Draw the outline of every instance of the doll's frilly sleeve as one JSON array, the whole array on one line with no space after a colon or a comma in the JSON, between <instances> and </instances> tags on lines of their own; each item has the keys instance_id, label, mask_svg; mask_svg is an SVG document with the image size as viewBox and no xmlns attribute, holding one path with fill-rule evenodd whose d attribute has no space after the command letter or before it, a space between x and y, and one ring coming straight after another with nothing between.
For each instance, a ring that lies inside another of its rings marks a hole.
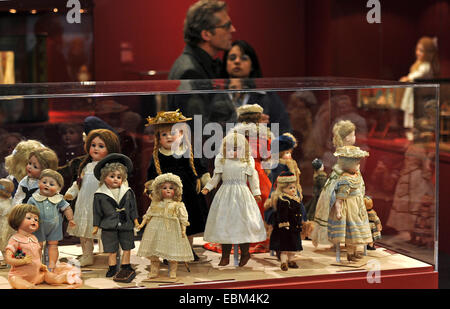
<instances>
[{"instance_id":1,"label":"doll's frilly sleeve","mask_svg":"<svg viewBox=\"0 0 450 309\"><path fill-rule=\"evenodd\" d=\"M248 177L249 186L252 193L255 196L261 195L260 187L259 183L259 179L257 171L255 169L255 162L252 156L249 157L250 162L246 165L246 169L245 172Z\"/></svg>"},{"instance_id":2,"label":"doll's frilly sleeve","mask_svg":"<svg viewBox=\"0 0 450 309\"><path fill-rule=\"evenodd\" d=\"M177 216L181 225L184 226L189 226L190 224L188 220L188 213L185 206L183 202L178 202L177 207Z\"/></svg>"},{"instance_id":3,"label":"doll's frilly sleeve","mask_svg":"<svg viewBox=\"0 0 450 309\"><path fill-rule=\"evenodd\" d=\"M215 159L214 165L215 165L213 178L211 178L205 186L205 188L209 190L210 191L216 187L220 181L221 180L221 176L223 172L224 165L223 160L224 162L222 154L218 154Z\"/></svg>"}]
</instances>

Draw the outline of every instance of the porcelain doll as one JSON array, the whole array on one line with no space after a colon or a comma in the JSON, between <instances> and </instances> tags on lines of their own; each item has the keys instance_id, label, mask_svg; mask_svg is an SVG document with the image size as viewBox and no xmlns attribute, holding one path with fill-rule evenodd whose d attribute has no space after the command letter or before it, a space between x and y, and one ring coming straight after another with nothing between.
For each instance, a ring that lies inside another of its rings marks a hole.
<instances>
[{"instance_id":1,"label":"porcelain doll","mask_svg":"<svg viewBox=\"0 0 450 309\"><path fill-rule=\"evenodd\" d=\"M83 125L76 123L71 123L67 124L65 123L59 126L59 130L62 140L62 144L59 153L60 164L64 165L68 163L73 159L80 156L84 155L83 130Z\"/></svg>"},{"instance_id":2,"label":"porcelain doll","mask_svg":"<svg viewBox=\"0 0 450 309\"><path fill-rule=\"evenodd\" d=\"M324 170L324 166L322 161L317 158L312 161L312 166L314 171L313 178L313 195L309 201L305 205L306 212L307 214L308 220L314 220L314 217L316 209L317 202L319 198L321 192L326 182L328 174Z\"/></svg>"},{"instance_id":3,"label":"porcelain doll","mask_svg":"<svg viewBox=\"0 0 450 309\"><path fill-rule=\"evenodd\" d=\"M432 195L424 195L421 200L421 206L416 220L414 226L414 240L412 243L419 246L423 246L427 248L432 248L434 244L434 229L435 213L433 205L434 203Z\"/></svg>"},{"instance_id":4,"label":"porcelain doll","mask_svg":"<svg viewBox=\"0 0 450 309\"><path fill-rule=\"evenodd\" d=\"M235 132L231 132L224 137L221 147L221 151L215 158L214 175L201 192L206 195L222 181L221 185L215 195L211 205L205 229L204 240L208 242L220 243L222 247L222 256L218 266L224 266L229 264L229 256L233 244L239 244L241 255L239 263L240 268L245 265L251 257L249 250L250 243L256 243L266 240L267 236L263 221L257 203L261 200L260 193L258 175L254 167L254 160L251 155L247 140L243 135Z\"/></svg>"},{"instance_id":5,"label":"porcelain doll","mask_svg":"<svg viewBox=\"0 0 450 309\"><path fill-rule=\"evenodd\" d=\"M98 162L111 153L120 153L120 144L117 135L111 131L106 129L96 129L90 131L85 141L85 150L87 154L80 164L78 172L78 178L67 191L63 198L70 201L76 198L74 216L75 226L68 226L67 231L69 235L80 237L80 242L82 250L82 255L79 260L81 266L87 266L94 264L94 257L93 253L94 247L94 240L100 237L100 232L95 235L92 234L93 228L93 207L94 195L99 186L99 182L94 173L94 169Z\"/></svg>"},{"instance_id":6,"label":"porcelain doll","mask_svg":"<svg viewBox=\"0 0 450 309\"><path fill-rule=\"evenodd\" d=\"M188 214L181 197L182 195L183 186L179 177L171 173L165 173L156 177L152 184L152 188L150 189L152 202L138 228L139 230L146 226L137 255L149 258L151 263L149 278L154 278L158 277L160 262L160 258L168 261L170 278L175 279L176 275L178 262L186 262L195 260L186 234L186 230L189 225Z\"/></svg>"},{"instance_id":7,"label":"porcelain doll","mask_svg":"<svg viewBox=\"0 0 450 309\"><path fill-rule=\"evenodd\" d=\"M204 232L208 210L205 198L200 192L201 188L206 184L211 177L205 166L203 164L200 159L194 158L191 145L188 139L188 134L184 134L190 128L184 123L192 118L185 118L178 110L174 111L160 112L153 118L147 118L147 126L153 126L155 136L153 154L147 173L147 180L151 182L159 175L166 173L172 173L179 176L183 185L182 200L188 212L190 223L186 231L189 241L192 245L194 235ZM193 250L194 258L197 262L199 258Z\"/></svg>"},{"instance_id":8,"label":"porcelain doll","mask_svg":"<svg viewBox=\"0 0 450 309\"><path fill-rule=\"evenodd\" d=\"M373 201L371 197L365 195L364 200L365 206L367 210L368 218L371 231L372 235L373 242L367 244L367 250L376 250L374 244L377 240L381 239L381 235L382 227L381 222L376 212L373 208Z\"/></svg>"},{"instance_id":9,"label":"porcelain doll","mask_svg":"<svg viewBox=\"0 0 450 309\"><path fill-rule=\"evenodd\" d=\"M297 180L295 175L289 172L282 172L276 181L276 190L272 192L270 199L273 206L274 204L274 214L273 229L270 238L270 250L279 252L281 263L281 270L286 271L290 268L299 268L294 260L295 252L303 250L301 237L302 225L302 210L299 198L297 194Z\"/></svg>"},{"instance_id":10,"label":"porcelain doll","mask_svg":"<svg viewBox=\"0 0 450 309\"><path fill-rule=\"evenodd\" d=\"M4 260L5 258L5 249L7 242L14 232L14 230L9 226L8 221L8 215L12 207L12 200L11 196L14 189L14 185L12 181L3 177L0 181L0 249Z\"/></svg>"},{"instance_id":11,"label":"porcelain doll","mask_svg":"<svg viewBox=\"0 0 450 309\"><path fill-rule=\"evenodd\" d=\"M48 247L48 259L49 257L48 267L49 271L53 271L57 263L59 254L58 249L58 241L63 240L63 232L62 227L63 218L62 213L65 215L70 225L75 225L73 218L73 213L68 202L64 200L62 195L59 192L64 185L63 178L58 172L50 169L46 169L41 172L38 185L39 190L33 193L32 197L28 200L28 204L36 205L40 212L40 224L39 228L34 234L43 248L44 240Z\"/></svg>"},{"instance_id":12,"label":"porcelain doll","mask_svg":"<svg viewBox=\"0 0 450 309\"><path fill-rule=\"evenodd\" d=\"M328 238L330 242L336 246L340 244L345 244L347 249L347 260L350 262L357 261L360 257L357 253L357 247L362 245L365 246L373 241L369 223L368 216L364 202L364 193L361 189L364 181L359 171L360 160L370 154L355 146L343 146L336 149L335 155L338 159L338 165L343 172L338 178L334 185L329 205L330 209L328 221Z\"/></svg>"},{"instance_id":13,"label":"porcelain doll","mask_svg":"<svg viewBox=\"0 0 450 309\"><path fill-rule=\"evenodd\" d=\"M61 263L56 268L54 272L50 272L45 265L41 263L41 248L36 237L32 234L39 229L39 210L36 206L28 204L20 204L13 207L9 215L8 220L11 227L17 231L9 240L6 250L6 261L11 267L8 276L8 281L13 289L32 289L38 284L44 283L51 284L68 284L70 288L75 288L81 286L82 282L79 269L66 263Z\"/></svg>"},{"instance_id":14,"label":"porcelain doll","mask_svg":"<svg viewBox=\"0 0 450 309\"><path fill-rule=\"evenodd\" d=\"M44 147L44 145L38 141L34 140L26 140L18 143L14 149L11 154L5 157L5 168L8 173L8 177L7 178L13 181L15 187L13 193L13 197L17 189L18 183L27 175L27 171L26 171L29 160L29 156L32 151L38 148Z\"/></svg>"},{"instance_id":15,"label":"porcelain doll","mask_svg":"<svg viewBox=\"0 0 450 309\"><path fill-rule=\"evenodd\" d=\"M135 270L131 267L130 260L131 250L135 247L134 242L134 228L139 225L137 218L138 216L136 199L133 191L128 184L128 175L132 174L133 166L131 161L127 156L117 153L111 153L101 160L96 166L94 170L95 177L99 180L99 187L94 194L93 209L93 235L97 234L100 227L102 229L101 238L104 248L104 252L109 254L108 262L109 268L105 277L114 277L113 280L120 282L130 282L135 278L136 274ZM123 252L121 268L117 274L116 256L119 249L119 243Z\"/></svg>"},{"instance_id":16,"label":"porcelain doll","mask_svg":"<svg viewBox=\"0 0 450 309\"><path fill-rule=\"evenodd\" d=\"M26 171L27 175L19 182L18 188L14 196L13 201L13 205L15 205L28 202L34 192L35 192L39 189L38 185L41 172L45 169L51 169L56 170L58 166L58 158L56 154L53 150L45 147L40 148L36 149L30 153L28 163L26 167Z\"/></svg>"},{"instance_id":17,"label":"porcelain doll","mask_svg":"<svg viewBox=\"0 0 450 309\"><path fill-rule=\"evenodd\" d=\"M331 244L328 240L328 219L330 208L330 204L331 196L335 187L336 182L343 172L341 168L338 164L335 164L321 192L316 205L316 209L314 217L314 225L311 237L312 243L316 247L320 244ZM350 120L343 120L336 123L333 127L333 144L336 149L340 147L354 145L356 137L355 132L356 127ZM361 190L363 194L366 192L363 181Z\"/></svg>"},{"instance_id":18,"label":"porcelain doll","mask_svg":"<svg viewBox=\"0 0 450 309\"><path fill-rule=\"evenodd\" d=\"M439 76L439 70L440 72L438 55L437 38L432 38L427 36L420 38L416 46L416 60L411 67L408 75L404 76L399 80L402 82L414 82L414 80L422 78L425 79L430 79ZM413 88L406 88L403 95L400 108L405 112L404 119L404 128L410 129L414 127L414 93ZM412 140L412 132L407 132L407 137Z\"/></svg>"},{"instance_id":19,"label":"porcelain doll","mask_svg":"<svg viewBox=\"0 0 450 309\"><path fill-rule=\"evenodd\" d=\"M4 132L0 133L0 141L3 141L0 145L0 178L4 178L8 176L8 172L6 171L5 164L5 158L11 154L14 150L18 143L24 140L24 138L20 133L14 132Z\"/></svg>"}]
</instances>

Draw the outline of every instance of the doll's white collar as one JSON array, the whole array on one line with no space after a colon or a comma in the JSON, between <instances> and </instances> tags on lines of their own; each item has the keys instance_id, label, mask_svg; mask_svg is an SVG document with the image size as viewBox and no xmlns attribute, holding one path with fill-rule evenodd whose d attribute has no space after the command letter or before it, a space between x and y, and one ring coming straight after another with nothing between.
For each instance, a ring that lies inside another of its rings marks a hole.
<instances>
[{"instance_id":1,"label":"doll's white collar","mask_svg":"<svg viewBox=\"0 0 450 309\"><path fill-rule=\"evenodd\" d=\"M171 156L174 154L178 156L182 156L186 151L187 149L187 145L184 144L183 146L179 148L175 151L172 151L172 149L169 150L164 148L165 147L160 147L159 150L162 154L167 156Z\"/></svg>"},{"instance_id":2,"label":"doll's white collar","mask_svg":"<svg viewBox=\"0 0 450 309\"><path fill-rule=\"evenodd\" d=\"M110 197L115 200L115 198L111 190L107 187L105 183L103 183L96 191L95 193L101 193L106 195ZM119 190L119 193L118 204L128 190L130 190L129 186L127 181L124 181L121 186Z\"/></svg>"},{"instance_id":3,"label":"doll's white collar","mask_svg":"<svg viewBox=\"0 0 450 309\"><path fill-rule=\"evenodd\" d=\"M40 194L40 191L36 191L32 196L37 202L42 202L48 199L51 203L56 204L62 201L63 199L63 195L59 194L60 193L53 195L55 196L48 197Z\"/></svg>"}]
</instances>

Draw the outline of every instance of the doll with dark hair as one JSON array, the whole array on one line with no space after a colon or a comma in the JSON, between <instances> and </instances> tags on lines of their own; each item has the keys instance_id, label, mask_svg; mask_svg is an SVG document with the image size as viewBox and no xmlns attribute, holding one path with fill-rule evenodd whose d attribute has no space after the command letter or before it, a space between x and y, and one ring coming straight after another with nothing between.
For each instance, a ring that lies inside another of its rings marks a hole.
<instances>
[{"instance_id":1,"label":"doll with dark hair","mask_svg":"<svg viewBox=\"0 0 450 309\"><path fill-rule=\"evenodd\" d=\"M191 119L184 117L181 112L177 111L163 111L158 113L154 118L148 117L148 125L154 126L155 136L153 155L147 173L147 179L151 183L159 175L167 173L171 173L180 177L183 187L182 200L187 210L191 224L187 227L186 234L192 246L193 239L194 235L204 231L208 210L205 198L200 192L203 185L211 178L209 173L202 163L200 159L194 158L188 132L189 128L185 123ZM199 260L198 256L193 252L195 260Z\"/></svg>"},{"instance_id":2,"label":"doll with dark hair","mask_svg":"<svg viewBox=\"0 0 450 309\"><path fill-rule=\"evenodd\" d=\"M376 212L373 208L373 201L371 197L367 196L364 197L364 202L366 207L371 231L373 240L374 241L368 244L367 245L367 249L370 250L376 250L374 244L377 240L381 239L381 235L382 227L381 222Z\"/></svg>"},{"instance_id":3,"label":"doll with dark hair","mask_svg":"<svg viewBox=\"0 0 450 309\"><path fill-rule=\"evenodd\" d=\"M111 131L106 129L96 129L89 132L85 142L85 150L86 154L82 159L77 174L77 179L67 191L63 197L67 200L76 200L74 215L74 220L77 226L69 226L67 232L73 236L80 237L80 241L83 253L80 259L80 266L86 266L94 264L93 249L94 251L94 238L99 238L98 234L92 235L93 225L93 205L94 195L99 186L99 182L94 175L94 169L100 160L110 153L120 153L120 144L117 135Z\"/></svg>"},{"instance_id":4,"label":"doll with dark hair","mask_svg":"<svg viewBox=\"0 0 450 309\"><path fill-rule=\"evenodd\" d=\"M314 220L314 217L316 209L317 202L323 187L327 179L327 174L324 170L324 166L322 161L317 158L312 161L312 166L314 171L313 178L313 195L309 201L305 205L308 220Z\"/></svg>"}]
</instances>

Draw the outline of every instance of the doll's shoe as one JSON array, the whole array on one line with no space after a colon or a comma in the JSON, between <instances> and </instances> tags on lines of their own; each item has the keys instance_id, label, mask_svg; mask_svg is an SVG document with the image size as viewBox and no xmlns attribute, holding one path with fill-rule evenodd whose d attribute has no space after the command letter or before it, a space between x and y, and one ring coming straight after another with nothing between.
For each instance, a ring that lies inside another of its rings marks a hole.
<instances>
[{"instance_id":1,"label":"doll's shoe","mask_svg":"<svg viewBox=\"0 0 450 309\"><path fill-rule=\"evenodd\" d=\"M350 262L357 262L358 260L355 255L349 254L347 254L347 260Z\"/></svg>"},{"instance_id":2,"label":"doll's shoe","mask_svg":"<svg viewBox=\"0 0 450 309\"><path fill-rule=\"evenodd\" d=\"M300 267L295 263L297 262L291 261L289 262L288 263L288 267L291 268L296 269Z\"/></svg>"},{"instance_id":3,"label":"doll's shoe","mask_svg":"<svg viewBox=\"0 0 450 309\"><path fill-rule=\"evenodd\" d=\"M288 264L286 263L281 263L281 268L280 266L281 270L286 271L288 270Z\"/></svg>"},{"instance_id":4,"label":"doll's shoe","mask_svg":"<svg viewBox=\"0 0 450 309\"><path fill-rule=\"evenodd\" d=\"M119 272L114 276L113 280L117 282L128 283L129 283L136 277L136 273L134 269L131 268L131 266L127 267L124 267L123 264Z\"/></svg>"},{"instance_id":5,"label":"doll's shoe","mask_svg":"<svg viewBox=\"0 0 450 309\"><path fill-rule=\"evenodd\" d=\"M367 250L376 250L375 246L373 246L367 245Z\"/></svg>"},{"instance_id":6,"label":"doll's shoe","mask_svg":"<svg viewBox=\"0 0 450 309\"><path fill-rule=\"evenodd\" d=\"M229 264L230 260L229 256L227 257L221 257L221 259L218 265L219 266L225 266Z\"/></svg>"},{"instance_id":7,"label":"doll's shoe","mask_svg":"<svg viewBox=\"0 0 450 309\"><path fill-rule=\"evenodd\" d=\"M250 258L251 257L250 253L244 254L246 253L242 254L241 255L240 261L239 263L239 267L242 267L246 265Z\"/></svg>"},{"instance_id":8,"label":"doll's shoe","mask_svg":"<svg viewBox=\"0 0 450 309\"><path fill-rule=\"evenodd\" d=\"M93 254L87 254L89 255L84 255L79 259L80 265L81 267L93 265L94 263L94 258Z\"/></svg>"},{"instance_id":9,"label":"doll's shoe","mask_svg":"<svg viewBox=\"0 0 450 309\"><path fill-rule=\"evenodd\" d=\"M114 276L117 272L117 265L112 265L114 266L109 266L109 268L106 274L106 277L109 278Z\"/></svg>"}]
</instances>

